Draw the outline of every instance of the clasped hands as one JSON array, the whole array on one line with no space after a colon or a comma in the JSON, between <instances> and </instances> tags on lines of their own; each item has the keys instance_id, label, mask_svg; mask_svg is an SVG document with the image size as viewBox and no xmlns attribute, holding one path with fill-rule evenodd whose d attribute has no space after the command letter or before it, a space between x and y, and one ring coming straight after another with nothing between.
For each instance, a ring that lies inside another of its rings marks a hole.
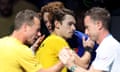
<instances>
[{"instance_id":1,"label":"clasped hands","mask_svg":"<svg viewBox=\"0 0 120 72\"><path fill-rule=\"evenodd\" d=\"M64 64L66 65L71 64L75 64L75 55L77 55L72 49L68 48L67 49L66 47L62 49L59 54L59 58L63 63ZM92 41L89 37L86 41L85 39L84 36L82 40L83 42L83 46L86 47L93 48L95 43L96 42Z\"/></svg>"},{"instance_id":2,"label":"clasped hands","mask_svg":"<svg viewBox=\"0 0 120 72\"><path fill-rule=\"evenodd\" d=\"M63 62L62 63L68 67L69 66L71 66L68 64L72 64L70 63L74 64L75 56L74 57L75 53L75 52L69 48L64 48L60 51L59 55L59 59Z\"/></svg>"}]
</instances>

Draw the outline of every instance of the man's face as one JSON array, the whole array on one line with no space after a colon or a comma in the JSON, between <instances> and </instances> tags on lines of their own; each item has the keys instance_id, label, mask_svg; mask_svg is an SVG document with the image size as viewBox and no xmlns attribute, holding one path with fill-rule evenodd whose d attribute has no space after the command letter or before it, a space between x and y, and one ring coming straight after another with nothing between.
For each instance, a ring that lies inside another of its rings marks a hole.
<instances>
[{"instance_id":1,"label":"man's face","mask_svg":"<svg viewBox=\"0 0 120 72\"><path fill-rule=\"evenodd\" d=\"M45 12L43 15L43 19L45 24L47 28L50 33L52 32L52 29L51 24L49 19L50 15L48 12Z\"/></svg>"},{"instance_id":2,"label":"man's face","mask_svg":"<svg viewBox=\"0 0 120 72\"><path fill-rule=\"evenodd\" d=\"M98 36L98 32L99 34L98 29L96 22L91 19L90 16L86 16L84 19L85 31L86 34L94 41L96 41Z\"/></svg>"},{"instance_id":3,"label":"man's face","mask_svg":"<svg viewBox=\"0 0 120 72\"><path fill-rule=\"evenodd\" d=\"M76 22L74 17L71 15L65 15L65 18L64 19L59 26L59 30L61 31L59 31L61 36L66 39L71 38L76 28L75 27Z\"/></svg>"},{"instance_id":4,"label":"man's face","mask_svg":"<svg viewBox=\"0 0 120 72\"><path fill-rule=\"evenodd\" d=\"M27 39L26 39L28 44L32 45L38 37L40 34L40 20L38 18L34 17L34 24L32 26L28 26L27 33Z\"/></svg>"}]
</instances>

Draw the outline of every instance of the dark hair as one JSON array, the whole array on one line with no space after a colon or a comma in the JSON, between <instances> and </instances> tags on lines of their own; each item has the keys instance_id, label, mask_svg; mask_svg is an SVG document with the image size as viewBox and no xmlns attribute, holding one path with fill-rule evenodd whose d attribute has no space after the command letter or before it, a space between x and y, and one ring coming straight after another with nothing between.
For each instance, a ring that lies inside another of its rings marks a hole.
<instances>
[{"instance_id":1,"label":"dark hair","mask_svg":"<svg viewBox=\"0 0 120 72\"><path fill-rule=\"evenodd\" d=\"M44 23L42 16L42 13L40 12L38 12L38 14L40 18L40 25L41 29L40 27L40 33L43 35L45 35L45 38L50 35L50 33L45 24Z\"/></svg>"},{"instance_id":2,"label":"dark hair","mask_svg":"<svg viewBox=\"0 0 120 72\"><path fill-rule=\"evenodd\" d=\"M50 33L45 24L44 25L43 17L41 20L41 26L40 31L42 35L45 35L45 38L50 35Z\"/></svg>"},{"instance_id":3,"label":"dark hair","mask_svg":"<svg viewBox=\"0 0 120 72\"><path fill-rule=\"evenodd\" d=\"M90 16L92 20L97 21L98 20L102 21L104 28L109 29L109 25L108 25L110 21L110 19L111 17L109 12L104 8L96 7L94 7L92 8L85 13L85 16Z\"/></svg>"},{"instance_id":4,"label":"dark hair","mask_svg":"<svg viewBox=\"0 0 120 72\"><path fill-rule=\"evenodd\" d=\"M65 8L61 8L63 9L55 9L52 13L53 16L52 17L51 22L52 26L52 30L54 30L55 26L54 22L57 20L57 21L62 22L64 19L66 14L67 15L72 15L74 18L75 16L73 12L73 11L70 10Z\"/></svg>"},{"instance_id":5,"label":"dark hair","mask_svg":"<svg viewBox=\"0 0 120 72\"><path fill-rule=\"evenodd\" d=\"M24 23L25 23L31 26L32 25L34 24L33 20L35 16L36 17L39 19L40 18L38 14L36 14L38 13L32 10L26 9L27 10L23 10L19 12L18 12L15 18L15 22L14 27L15 30L19 29L22 25Z\"/></svg>"}]
</instances>

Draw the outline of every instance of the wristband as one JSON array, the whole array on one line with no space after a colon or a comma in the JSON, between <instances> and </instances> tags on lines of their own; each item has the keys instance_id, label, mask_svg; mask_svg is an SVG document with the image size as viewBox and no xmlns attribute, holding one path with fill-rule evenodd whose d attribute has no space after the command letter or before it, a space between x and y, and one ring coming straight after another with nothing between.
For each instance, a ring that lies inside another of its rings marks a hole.
<instances>
[{"instance_id":1,"label":"wristband","mask_svg":"<svg viewBox=\"0 0 120 72\"><path fill-rule=\"evenodd\" d=\"M93 51L93 49L89 47L87 47L86 46L85 51L87 51L91 54Z\"/></svg>"},{"instance_id":2,"label":"wristband","mask_svg":"<svg viewBox=\"0 0 120 72\"><path fill-rule=\"evenodd\" d=\"M70 67L70 70L73 72L74 72L77 67L77 66L74 65Z\"/></svg>"}]
</instances>

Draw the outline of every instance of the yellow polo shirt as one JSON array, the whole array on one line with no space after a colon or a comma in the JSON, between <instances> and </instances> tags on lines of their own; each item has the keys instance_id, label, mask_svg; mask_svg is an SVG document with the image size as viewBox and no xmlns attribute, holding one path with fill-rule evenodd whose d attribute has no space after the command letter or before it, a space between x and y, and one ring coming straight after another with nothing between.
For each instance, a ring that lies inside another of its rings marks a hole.
<instances>
[{"instance_id":1,"label":"yellow polo shirt","mask_svg":"<svg viewBox=\"0 0 120 72\"><path fill-rule=\"evenodd\" d=\"M35 58L34 54L32 53L31 49L30 49L25 45L23 44L18 40L14 38L10 37L3 37L5 38L1 38L0 41L0 72L25 72L23 71L28 72L34 72L38 71L41 67L41 66Z\"/></svg>"},{"instance_id":2,"label":"yellow polo shirt","mask_svg":"<svg viewBox=\"0 0 120 72\"><path fill-rule=\"evenodd\" d=\"M44 67L42 68L47 68L51 67L57 63L59 62L59 60L58 55L61 49L65 47L68 47L69 49L69 46L67 42L62 38L59 36L52 34L46 38L41 45L38 50L36 54L36 57L42 65ZM67 72L67 69L64 67L65 68L61 71L63 72Z\"/></svg>"}]
</instances>

